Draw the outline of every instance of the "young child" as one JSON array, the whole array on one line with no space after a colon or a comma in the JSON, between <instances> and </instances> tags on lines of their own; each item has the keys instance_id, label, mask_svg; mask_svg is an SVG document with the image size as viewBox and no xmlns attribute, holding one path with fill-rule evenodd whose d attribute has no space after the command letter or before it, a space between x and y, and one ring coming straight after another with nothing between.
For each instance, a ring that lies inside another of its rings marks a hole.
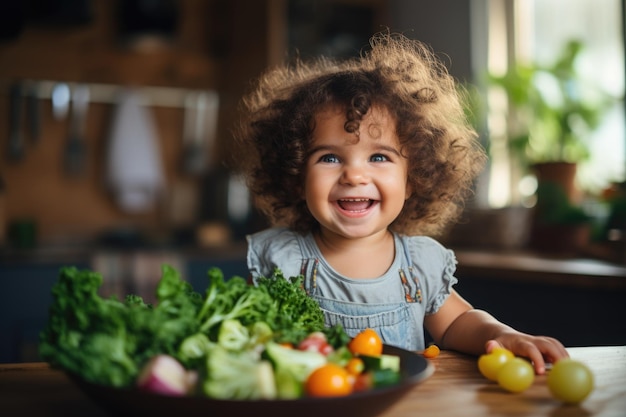
<instances>
[{"instance_id":1,"label":"young child","mask_svg":"<svg viewBox=\"0 0 626 417\"><path fill-rule=\"evenodd\" d=\"M412 350L425 349L424 329L440 347L478 355L499 345L531 360L538 375L545 372L545 365L568 355L562 344L553 338L526 335L500 322L484 311L476 310L454 290L456 261L453 252L434 240L458 215L486 158L475 133L465 118L461 97L452 77L426 46L401 35L381 34L372 37L370 50L359 58L340 62L322 58L308 63L299 62L270 70L261 77L255 89L243 99L244 118L236 134L238 145L237 157L259 210L266 214L273 228L248 236L247 262L253 280L280 268L286 277L303 274L306 292L320 303L327 325L341 323L350 336L366 328L374 328L385 343Z\"/></svg>"}]
</instances>

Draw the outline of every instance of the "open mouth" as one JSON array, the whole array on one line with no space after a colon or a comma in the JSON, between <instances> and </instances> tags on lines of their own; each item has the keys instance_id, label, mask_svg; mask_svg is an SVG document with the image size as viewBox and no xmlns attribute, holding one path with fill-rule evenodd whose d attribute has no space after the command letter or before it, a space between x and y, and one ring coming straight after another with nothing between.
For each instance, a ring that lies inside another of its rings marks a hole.
<instances>
[{"instance_id":1,"label":"open mouth","mask_svg":"<svg viewBox=\"0 0 626 417\"><path fill-rule=\"evenodd\" d=\"M356 212L360 211L364 211L368 209L373 205L375 201L370 199L341 199L336 202L343 210Z\"/></svg>"}]
</instances>

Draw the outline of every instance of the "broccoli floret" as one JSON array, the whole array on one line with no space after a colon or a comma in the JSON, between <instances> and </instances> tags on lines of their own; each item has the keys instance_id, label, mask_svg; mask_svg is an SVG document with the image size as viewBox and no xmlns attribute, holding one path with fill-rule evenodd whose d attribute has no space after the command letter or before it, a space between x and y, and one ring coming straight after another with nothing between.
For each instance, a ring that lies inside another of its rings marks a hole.
<instances>
[{"instance_id":1,"label":"broccoli floret","mask_svg":"<svg viewBox=\"0 0 626 417\"><path fill-rule=\"evenodd\" d=\"M234 351L242 350L247 347L250 341L250 334L248 329L242 325L240 321L235 319L227 319L221 323L218 335L218 344L223 347L229 350L236 350Z\"/></svg>"},{"instance_id":2,"label":"broccoli floret","mask_svg":"<svg viewBox=\"0 0 626 417\"><path fill-rule=\"evenodd\" d=\"M273 365L276 375L278 394L279 398L294 398L294 393L301 392L301 388L305 381L312 371L327 363L327 357L320 353L315 351L303 351L282 346L274 342L268 342L262 356L268 359Z\"/></svg>"},{"instance_id":3,"label":"broccoli floret","mask_svg":"<svg viewBox=\"0 0 626 417\"><path fill-rule=\"evenodd\" d=\"M215 345L205 359L205 377L202 382L202 392L212 398L237 400L242 399L276 399L276 388L272 366L267 360L258 360L254 355L247 351L236 352L227 350L221 346Z\"/></svg>"},{"instance_id":4,"label":"broccoli floret","mask_svg":"<svg viewBox=\"0 0 626 417\"><path fill-rule=\"evenodd\" d=\"M216 343L210 341L206 335L201 333L197 333L184 339L179 348L176 358L189 368L195 368L215 344Z\"/></svg>"},{"instance_id":5,"label":"broccoli floret","mask_svg":"<svg viewBox=\"0 0 626 417\"><path fill-rule=\"evenodd\" d=\"M265 289L248 285L244 279L238 276L234 276L226 282L222 272L219 268L211 268L208 272L210 283L206 293L205 299L197 318L201 322L200 331L207 333L216 325L226 320L237 319L244 325L249 325L255 322L263 320L273 306L271 298Z\"/></svg>"},{"instance_id":6,"label":"broccoli floret","mask_svg":"<svg viewBox=\"0 0 626 417\"><path fill-rule=\"evenodd\" d=\"M227 319L222 322L220 326L217 338L217 342L223 347L229 350L243 350L247 349L259 352L263 350L265 343L272 340L273 334L272 330L268 324L264 322L256 322L249 326L244 326L239 320L233 319Z\"/></svg>"}]
</instances>

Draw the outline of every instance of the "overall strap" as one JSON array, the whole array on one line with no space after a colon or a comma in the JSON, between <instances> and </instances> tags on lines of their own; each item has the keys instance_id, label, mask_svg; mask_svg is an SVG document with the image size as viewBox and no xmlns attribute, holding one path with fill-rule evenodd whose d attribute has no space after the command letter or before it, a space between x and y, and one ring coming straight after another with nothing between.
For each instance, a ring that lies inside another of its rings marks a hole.
<instances>
[{"instance_id":1,"label":"overall strap","mask_svg":"<svg viewBox=\"0 0 626 417\"><path fill-rule=\"evenodd\" d=\"M319 263L319 259L315 258L303 258L301 266L300 273L304 278L303 283L304 289L309 296L315 294L317 287L317 274Z\"/></svg>"}]
</instances>

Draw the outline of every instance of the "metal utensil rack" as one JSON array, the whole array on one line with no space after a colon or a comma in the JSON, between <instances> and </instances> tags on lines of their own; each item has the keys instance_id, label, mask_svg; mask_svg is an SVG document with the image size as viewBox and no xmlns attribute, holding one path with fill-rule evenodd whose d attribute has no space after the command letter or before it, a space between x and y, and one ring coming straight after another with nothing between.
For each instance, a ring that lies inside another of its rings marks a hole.
<instances>
[{"instance_id":1,"label":"metal utensil rack","mask_svg":"<svg viewBox=\"0 0 626 417\"><path fill-rule=\"evenodd\" d=\"M140 91L141 96L145 101L145 105L157 107L167 107L184 108L186 99L190 93L194 93L200 91L200 89L189 89L173 87L142 86L106 84L102 83L80 82L72 82L48 80L25 80L19 81L28 84L35 86L34 92L39 99L51 99L53 90L55 86L61 83L67 84L72 91L76 85L88 86L90 93L90 102L112 104L116 103L119 94L126 89L136 89ZM25 89L25 93L29 90Z\"/></svg>"}]
</instances>

